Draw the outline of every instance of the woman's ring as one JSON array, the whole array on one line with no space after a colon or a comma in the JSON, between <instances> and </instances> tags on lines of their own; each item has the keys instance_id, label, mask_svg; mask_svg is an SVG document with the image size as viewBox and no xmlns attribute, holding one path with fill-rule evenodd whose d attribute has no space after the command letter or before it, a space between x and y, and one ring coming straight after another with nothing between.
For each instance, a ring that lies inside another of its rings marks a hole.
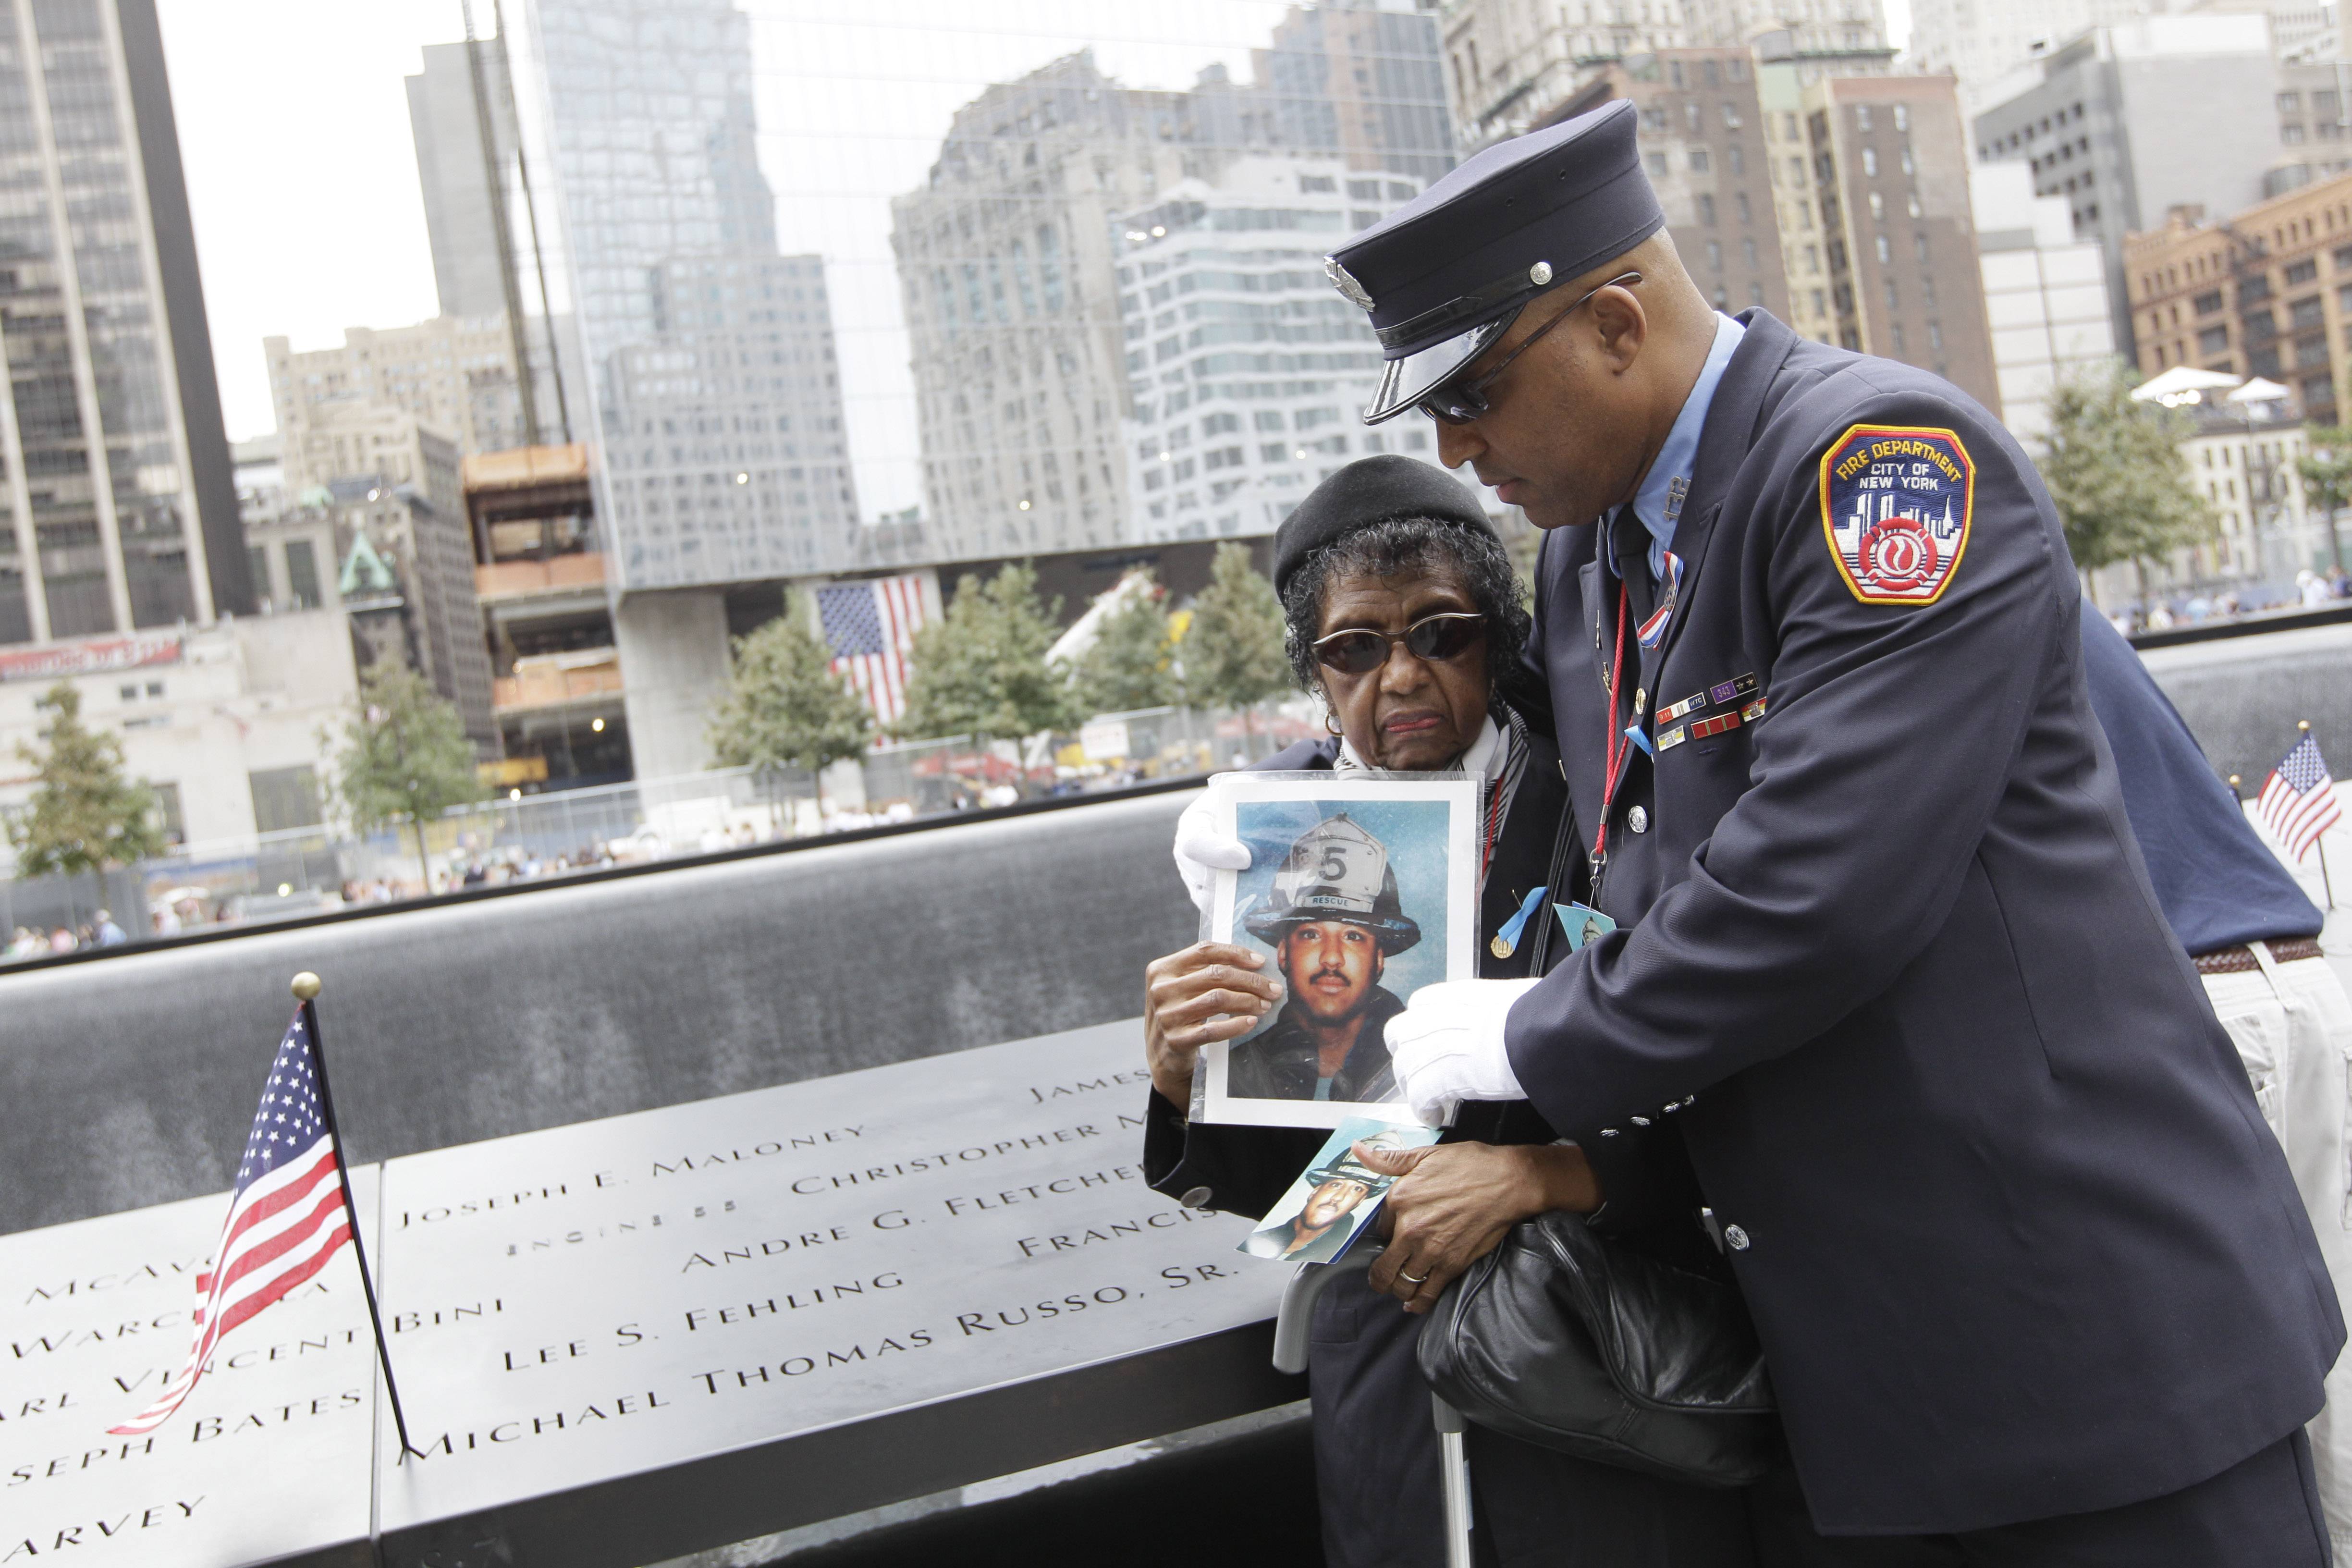
<instances>
[{"instance_id":1,"label":"woman's ring","mask_svg":"<svg viewBox=\"0 0 2352 1568\"><path fill-rule=\"evenodd\" d=\"M1403 1274L1401 1270L1399 1277L1411 1283L1417 1285L1425 1283L1428 1276L1415 1277L1407 1274Z\"/></svg>"}]
</instances>

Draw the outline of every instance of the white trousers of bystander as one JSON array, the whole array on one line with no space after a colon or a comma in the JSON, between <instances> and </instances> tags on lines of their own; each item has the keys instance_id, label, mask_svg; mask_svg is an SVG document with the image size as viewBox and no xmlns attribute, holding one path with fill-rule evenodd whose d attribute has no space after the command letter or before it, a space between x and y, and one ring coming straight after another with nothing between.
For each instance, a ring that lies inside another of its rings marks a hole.
<instances>
[{"instance_id":1,"label":"white trousers of bystander","mask_svg":"<svg viewBox=\"0 0 2352 1568\"><path fill-rule=\"evenodd\" d=\"M2249 944L2262 967L2257 971L2200 976L2218 1016L2242 1057L2265 1119L2282 1142L2346 1316L2352 1321L2352 1000L2327 957L2277 963L2262 942ZM2326 1379L2327 1405L2308 1427L2320 1493L2338 1560L2352 1556L2352 1352L2341 1357Z\"/></svg>"}]
</instances>

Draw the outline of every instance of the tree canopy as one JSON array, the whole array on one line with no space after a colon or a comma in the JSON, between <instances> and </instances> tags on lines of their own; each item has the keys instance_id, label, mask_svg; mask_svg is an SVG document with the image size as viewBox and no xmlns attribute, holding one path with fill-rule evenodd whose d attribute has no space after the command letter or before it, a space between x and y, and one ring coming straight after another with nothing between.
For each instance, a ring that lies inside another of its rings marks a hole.
<instances>
[{"instance_id":1,"label":"tree canopy","mask_svg":"<svg viewBox=\"0 0 2352 1568\"><path fill-rule=\"evenodd\" d=\"M2307 454L2297 460L2296 466L2309 505L2327 517L2329 545L2333 564L2341 569L2346 563L2336 516L2345 506L2352 504L2352 429L2338 426L2306 427Z\"/></svg>"},{"instance_id":2,"label":"tree canopy","mask_svg":"<svg viewBox=\"0 0 2352 1568\"><path fill-rule=\"evenodd\" d=\"M1172 633L1162 591L1148 568L1123 581L1121 597L1097 624L1095 639L1077 660L1071 676L1073 698L1081 714L1119 712L1175 704L1180 700L1180 685L1174 666Z\"/></svg>"},{"instance_id":3,"label":"tree canopy","mask_svg":"<svg viewBox=\"0 0 2352 1568\"><path fill-rule=\"evenodd\" d=\"M1213 560L1210 583L1195 600L1192 619L1179 647L1186 689L1195 700L1217 707L1244 708L1288 691L1292 676L1286 654L1284 615L1270 580L1255 569L1247 545L1229 542L1219 544Z\"/></svg>"},{"instance_id":4,"label":"tree canopy","mask_svg":"<svg viewBox=\"0 0 2352 1568\"><path fill-rule=\"evenodd\" d=\"M1076 718L1063 673L1049 667L1045 656L1057 637L1058 598L1048 607L1039 600L1035 570L1026 563L1012 563L983 585L975 574L963 575L943 617L918 629L912 647L907 708L896 730L908 738L933 738L964 734L1012 739L1068 726Z\"/></svg>"},{"instance_id":5,"label":"tree canopy","mask_svg":"<svg viewBox=\"0 0 2352 1568\"><path fill-rule=\"evenodd\" d=\"M718 765L820 771L834 762L863 753L874 734L873 718L865 700L845 675L833 670L827 647L787 605L787 614L736 641L731 685L714 707L708 734Z\"/></svg>"},{"instance_id":6,"label":"tree canopy","mask_svg":"<svg viewBox=\"0 0 2352 1568\"><path fill-rule=\"evenodd\" d=\"M163 852L167 846L152 794L144 784L126 779L120 737L89 728L80 718L80 693L69 683L58 682L40 700L52 716L42 732L43 749L18 743L18 756L37 770L37 782L27 810L7 825L20 876L90 872L125 866Z\"/></svg>"},{"instance_id":7,"label":"tree canopy","mask_svg":"<svg viewBox=\"0 0 2352 1568\"><path fill-rule=\"evenodd\" d=\"M2210 503L2192 488L2179 444L2189 432L2186 417L2155 404L2136 402L2128 395L2137 378L2120 365L2108 365L2061 382L2052 400L2040 470L2056 506L2074 564L2084 574L2116 562L2157 560L2211 535L2216 522Z\"/></svg>"},{"instance_id":8,"label":"tree canopy","mask_svg":"<svg viewBox=\"0 0 2352 1568\"><path fill-rule=\"evenodd\" d=\"M347 723L335 766L332 796L355 830L364 833L406 819L413 826L426 892L432 891L424 836L425 823L454 806L483 799L474 752L457 707L438 694L422 676L396 662L382 659L362 670L359 710Z\"/></svg>"}]
</instances>

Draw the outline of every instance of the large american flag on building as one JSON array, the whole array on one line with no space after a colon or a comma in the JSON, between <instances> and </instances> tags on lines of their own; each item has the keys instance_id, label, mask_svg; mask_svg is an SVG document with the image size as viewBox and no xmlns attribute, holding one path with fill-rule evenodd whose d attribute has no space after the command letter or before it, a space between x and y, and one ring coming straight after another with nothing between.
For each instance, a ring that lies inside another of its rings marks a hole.
<instances>
[{"instance_id":1,"label":"large american flag on building","mask_svg":"<svg viewBox=\"0 0 2352 1568\"><path fill-rule=\"evenodd\" d=\"M2267 827L2297 862L2303 859L2313 844L2342 817L2329 773L2314 737L2306 731L2266 779L2258 798L2258 812Z\"/></svg>"},{"instance_id":2,"label":"large american flag on building","mask_svg":"<svg viewBox=\"0 0 2352 1568\"><path fill-rule=\"evenodd\" d=\"M916 631L926 620L922 575L913 574L817 588L817 607L834 672L846 674L883 725L894 723L905 710L908 653Z\"/></svg>"},{"instance_id":3,"label":"large american flag on building","mask_svg":"<svg viewBox=\"0 0 2352 1568\"><path fill-rule=\"evenodd\" d=\"M345 1205L337 1150L329 1129L315 1058L302 1013L298 1011L278 1048L244 1151L228 1213L209 1268L197 1277L192 1348L186 1363L146 1411L110 1432L126 1436L143 1435L165 1421L191 1394L221 1338L319 1273L340 1247L352 1240L352 1217Z\"/></svg>"}]
</instances>

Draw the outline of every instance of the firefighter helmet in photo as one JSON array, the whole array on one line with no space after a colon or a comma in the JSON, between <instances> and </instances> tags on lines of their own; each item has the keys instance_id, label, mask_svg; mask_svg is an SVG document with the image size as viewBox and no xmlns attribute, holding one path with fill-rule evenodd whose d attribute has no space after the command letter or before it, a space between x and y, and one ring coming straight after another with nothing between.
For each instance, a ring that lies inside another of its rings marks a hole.
<instances>
[{"instance_id":1,"label":"firefighter helmet in photo","mask_svg":"<svg viewBox=\"0 0 2352 1568\"><path fill-rule=\"evenodd\" d=\"M1275 876L1270 895L1244 921L1249 933L1276 946L1290 931L1310 922L1334 921L1363 926L1376 932L1383 955L1392 956L1414 946L1422 937L1418 923L1402 913L1396 879L1385 846L1343 812L1318 823L1297 838Z\"/></svg>"}]
</instances>

